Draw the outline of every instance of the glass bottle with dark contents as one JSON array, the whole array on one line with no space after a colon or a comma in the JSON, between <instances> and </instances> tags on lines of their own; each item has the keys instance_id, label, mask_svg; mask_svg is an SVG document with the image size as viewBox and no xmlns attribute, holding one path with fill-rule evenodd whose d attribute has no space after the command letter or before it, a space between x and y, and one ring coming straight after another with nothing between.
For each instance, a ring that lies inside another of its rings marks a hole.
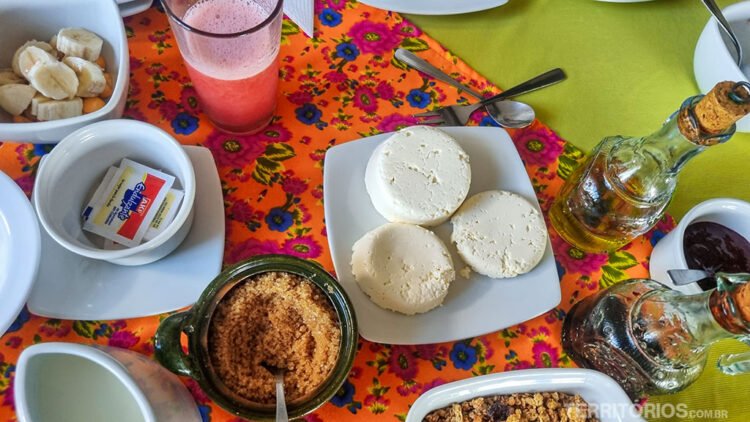
<instances>
[{"instance_id":1,"label":"glass bottle with dark contents","mask_svg":"<svg viewBox=\"0 0 750 422\"><path fill-rule=\"evenodd\" d=\"M652 280L632 279L612 286L582 300L571 309L564 322L562 336L564 350L580 366L597 370L610 376L618 382L633 399L643 394L665 394L680 391L696 380L705 366L708 346L715 341L725 338L737 338L750 344L750 274L729 274L717 273L717 288L697 295L684 295ZM727 374L750 372L750 353L722 356L719 367Z\"/></svg>"}]
</instances>

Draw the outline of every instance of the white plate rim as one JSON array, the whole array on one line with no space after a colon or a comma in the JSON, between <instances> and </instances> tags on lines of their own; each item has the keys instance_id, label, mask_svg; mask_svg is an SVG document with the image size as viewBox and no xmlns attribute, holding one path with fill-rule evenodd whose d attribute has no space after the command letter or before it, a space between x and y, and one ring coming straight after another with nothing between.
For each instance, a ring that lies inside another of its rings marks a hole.
<instances>
[{"instance_id":1,"label":"white plate rim","mask_svg":"<svg viewBox=\"0 0 750 422\"><path fill-rule=\"evenodd\" d=\"M612 400L605 404L615 406L615 410L622 410L622 414L614 418L602 419L603 422L623 421L642 422L633 403L621 387L610 377L597 371L581 368L537 368L489 374L456 381L433 388L422 394L409 409L405 422L420 422L431 411L442 408L450 404L484 396L530 392L558 391L579 394L591 405L603 405L581 393L581 386L598 388Z\"/></svg>"},{"instance_id":2,"label":"white plate rim","mask_svg":"<svg viewBox=\"0 0 750 422\"><path fill-rule=\"evenodd\" d=\"M28 300L28 309L32 314L49 318L76 320L113 320L137 318L156 315L177 310L192 305L198 298L200 293L190 301L182 301L181 303L169 306L153 307L148 310L144 309L118 313L113 312L94 314L90 310L73 309L62 312L57 308L46 305L48 301L36 296L32 290ZM216 204L206 206L207 209L212 209L211 214L216 213L224 216L223 194L217 168L209 149L201 146L190 146L182 145L195 165L196 161L211 167L203 171L196 170L196 177L200 174L207 186L211 186L210 191L201 193L202 199L196 199L196 203ZM210 270L214 277L220 273L223 263L225 236L225 226L226 222L223 217L220 221L213 221L217 226L211 229L211 233L220 236L221 251L220 258ZM84 257L79 257L82 263L90 262L97 263L98 261ZM207 279L201 291L212 281ZM191 231L201 222L196 220ZM180 245L174 252L178 252L184 246ZM189 232L184 242L190 239L191 234ZM133 267L122 267L137 270L139 266ZM161 261L146 265L157 264ZM217 210L221 206L221 213ZM198 182L198 187L203 183ZM48 240L54 243L53 239ZM162 259L169 259L168 256Z\"/></svg>"},{"instance_id":3,"label":"white plate rim","mask_svg":"<svg viewBox=\"0 0 750 422\"><path fill-rule=\"evenodd\" d=\"M501 6L507 3L510 0L475 0L471 1L451 0L359 0L364 4L377 8L402 13L424 15L449 15L469 13L485 10Z\"/></svg>"},{"instance_id":4,"label":"white plate rim","mask_svg":"<svg viewBox=\"0 0 750 422\"><path fill-rule=\"evenodd\" d=\"M534 298L539 303L534 308L532 313L507 318L507 322L490 327L484 327L472 330L465 326L460 335L450 329L434 330L431 334L421 333L419 338L407 338L396 329L388 330L390 334L378 333L371 333L366 322L372 312L387 318L412 318L429 316L430 313L409 317L371 305L352 278L349 260L351 256L351 245L348 246L346 262L340 262L337 243L339 225L331 223L334 208L338 205L332 190L325 187L333 185L331 172L324 169L324 205L328 242L338 281L349 295L359 322L358 327L361 336L367 340L379 343L408 345L447 342L488 334L523 322L538 317L558 305L562 297L549 235L547 241L547 248L540 264L527 274L518 277L524 277L536 271L540 271L540 267L552 265L554 269L554 283L551 281L540 287L555 289L550 295ZM518 192L541 212L537 199L520 157L507 132L503 129L495 127L441 127L461 143L463 134L471 133L478 137L481 132L482 142L508 142L507 150L512 151L513 157L505 158L516 161L518 166L525 172L516 179L522 184L528 184L527 189L531 192ZM327 151L324 163L330 170L331 164L340 161L339 155L351 157L350 148L360 148L368 143L373 144L364 148L375 148L375 142L386 139L393 133L384 133L334 146ZM364 311L357 305L364 301L373 311ZM366 166L366 163L355 162L347 160L347 168L356 165ZM458 274L455 283L468 282L476 282L473 280L463 280ZM463 262L454 260L455 269L460 269ZM502 283L506 280L492 280L493 283ZM368 197L368 207L373 207ZM481 277L472 273L472 277ZM541 285L545 281L538 281Z\"/></svg>"},{"instance_id":5,"label":"white plate rim","mask_svg":"<svg viewBox=\"0 0 750 422\"><path fill-rule=\"evenodd\" d=\"M6 286L0 285L0 290L4 290L0 296L0 300L3 304L0 308L0 337L11 326L24 306L36 279L41 253L41 237L36 215L27 197L14 180L0 170L0 196L2 200L0 207L0 219L7 220L10 242L8 261L13 264L12 269L0 269L6 273L6 278L0 280ZM12 288L4 288L12 282Z\"/></svg>"}]
</instances>

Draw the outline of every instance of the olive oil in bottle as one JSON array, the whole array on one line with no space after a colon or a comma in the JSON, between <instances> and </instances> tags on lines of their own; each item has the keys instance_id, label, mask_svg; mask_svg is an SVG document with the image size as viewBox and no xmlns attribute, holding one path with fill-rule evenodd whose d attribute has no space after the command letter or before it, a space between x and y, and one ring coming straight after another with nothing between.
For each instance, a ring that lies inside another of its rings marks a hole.
<instances>
[{"instance_id":1,"label":"olive oil in bottle","mask_svg":"<svg viewBox=\"0 0 750 422\"><path fill-rule=\"evenodd\" d=\"M587 160L570 176L550 210L550 221L557 231L567 242L584 251L591 252L614 251L652 228L662 216L674 193L678 173L688 160L710 146L727 141L735 132L734 123L750 111L750 83L721 82L707 95L688 98L677 112L654 134L644 137L607 137L596 146Z\"/></svg>"}]
</instances>

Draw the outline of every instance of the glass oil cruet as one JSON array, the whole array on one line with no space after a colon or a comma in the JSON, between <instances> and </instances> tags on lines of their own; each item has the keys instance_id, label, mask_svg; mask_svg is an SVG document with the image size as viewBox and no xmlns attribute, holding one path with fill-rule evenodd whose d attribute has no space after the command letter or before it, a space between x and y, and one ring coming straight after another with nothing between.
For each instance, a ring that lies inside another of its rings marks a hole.
<instances>
[{"instance_id":1,"label":"glass oil cruet","mask_svg":"<svg viewBox=\"0 0 750 422\"><path fill-rule=\"evenodd\" d=\"M734 123L750 111L750 83L723 82L718 84L705 96L695 96L686 100L678 112L672 115L659 131L646 137L607 137L596 146L585 163L581 164L568 179L550 210L550 221L562 238L579 249L588 252L614 251L650 229L662 216L674 192L678 174L688 160L708 147L728 140L735 133Z\"/></svg>"},{"instance_id":2,"label":"glass oil cruet","mask_svg":"<svg viewBox=\"0 0 750 422\"><path fill-rule=\"evenodd\" d=\"M695 295L685 295L652 280L632 279L614 285L580 301L568 313L563 325L562 339L564 351L580 366L597 370L614 378L634 400L642 394L665 394L680 391L696 380L705 366L708 345L723 338L735 338L750 345L750 274L732 274L716 273L717 288ZM722 356L717 364L724 373L731 375L750 372L750 352L739 354Z\"/></svg>"}]
</instances>

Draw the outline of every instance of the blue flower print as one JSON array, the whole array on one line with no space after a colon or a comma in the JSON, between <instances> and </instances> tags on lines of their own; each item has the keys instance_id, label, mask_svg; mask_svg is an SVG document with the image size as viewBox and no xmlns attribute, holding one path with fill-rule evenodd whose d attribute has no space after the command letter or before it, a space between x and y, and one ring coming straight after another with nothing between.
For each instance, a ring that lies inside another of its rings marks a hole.
<instances>
[{"instance_id":1,"label":"blue flower print","mask_svg":"<svg viewBox=\"0 0 750 422\"><path fill-rule=\"evenodd\" d=\"M430 96L425 92L418 89L413 89L407 94L407 99L410 105L414 107L423 108L427 107L430 103Z\"/></svg>"},{"instance_id":2,"label":"blue flower print","mask_svg":"<svg viewBox=\"0 0 750 422\"><path fill-rule=\"evenodd\" d=\"M295 110L296 118L303 123L308 125L312 125L318 122L321 118L322 114L321 110L317 108L314 104L307 103L300 107Z\"/></svg>"},{"instance_id":3,"label":"blue flower print","mask_svg":"<svg viewBox=\"0 0 750 422\"><path fill-rule=\"evenodd\" d=\"M337 56L348 61L353 61L359 56L360 52L358 48L355 44L351 43L341 43L336 46L336 52Z\"/></svg>"},{"instance_id":4,"label":"blue flower print","mask_svg":"<svg viewBox=\"0 0 750 422\"><path fill-rule=\"evenodd\" d=\"M171 125L173 129L176 134L188 135L194 132L198 127L198 120L196 117L184 112L181 112L172 120Z\"/></svg>"},{"instance_id":5,"label":"blue flower print","mask_svg":"<svg viewBox=\"0 0 750 422\"><path fill-rule=\"evenodd\" d=\"M500 127L500 126L492 117L488 116L484 116L481 121L480 120L479 126L487 126Z\"/></svg>"},{"instance_id":6,"label":"blue flower print","mask_svg":"<svg viewBox=\"0 0 750 422\"><path fill-rule=\"evenodd\" d=\"M455 368L465 370L470 370L477 361L477 352L475 348L470 346L463 342L455 343L450 353L450 358Z\"/></svg>"},{"instance_id":7,"label":"blue flower print","mask_svg":"<svg viewBox=\"0 0 750 422\"><path fill-rule=\"evenodd\" d=\"M320 21L322 25L328 26L330 27L334 27L338 25L342 22L342 15L334 10L330 9L323 9L319 16Z\"/></svg>"},{"instance_id":8,"label":"blue flower print","mask_svg":"<svg viewBox=\"0 0 750 422\"><path fill-rule=\"evenodd\" d=\"M43 156L49 153L55 145L56 144L34 144L34 155L37 156Z\"/></svg>"},{"instance_id":9,"label":"blue flower print","mask_svg":"<svg viewBox=\"0 0 750 422\"><path fill-rule=\"evenodd\" d=\"M291 213L281 208L274 208L266 215L265 220L270 230L282 232L286 231L293 223L293 217Z\"/></svg>"},{"instance_id":10,"label":"blue flower print","mask_svg":"<svg viewBox=\"0 0 750 422\"><path fill-rule=\"evenodd\" d=\"M14 321L6 331L6 333L14 332L20 330L26 322L28 322L30 318L30 314L25 305Z\"/></svg>"},{"instance_id":11,"label":"blue flower print","mask_svg":"<svg viewBox=\"0 0 750 422\"><path fill-rule=\"evenodd\" d=\"M661 240L665 235L665 233L660 230L655 230L652 234L650 240L651 245L653 246L657 244L659 240Z\"/></svg>"},{"instance_id":12,"label":"blue flower print","mask_svg":"<svg viewBox=\"0 0 750 422\"><path fill-rule=\"evenodd\" d=\"M338 407L343 407L347 405L352 402L355 393L355 389L354 385L347 380L344 383L334 396L331 398L330 402L334 405Z\"/></svg>"}]
</instances>

